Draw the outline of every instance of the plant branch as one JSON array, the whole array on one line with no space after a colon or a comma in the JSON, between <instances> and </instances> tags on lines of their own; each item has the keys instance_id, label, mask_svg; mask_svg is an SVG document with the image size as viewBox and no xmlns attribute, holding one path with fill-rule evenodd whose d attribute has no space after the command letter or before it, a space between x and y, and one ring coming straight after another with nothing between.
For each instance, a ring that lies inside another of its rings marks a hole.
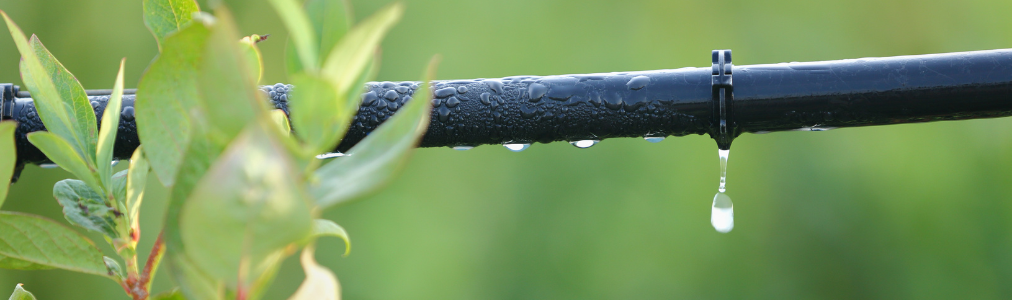
<instances>
[{"instance_id":1,"label":"plant branch","mask_svg":"<svg viewBox=\"0 0 1012 300\"><path fill-rule=\"evenodd\" d=\"M144 289L146 291L150 291L150 287L153 279L163 257L165 252L163 233L160 233L149 255L142 274L140 278L140 284Z\"/></svg>"}]
</instances>

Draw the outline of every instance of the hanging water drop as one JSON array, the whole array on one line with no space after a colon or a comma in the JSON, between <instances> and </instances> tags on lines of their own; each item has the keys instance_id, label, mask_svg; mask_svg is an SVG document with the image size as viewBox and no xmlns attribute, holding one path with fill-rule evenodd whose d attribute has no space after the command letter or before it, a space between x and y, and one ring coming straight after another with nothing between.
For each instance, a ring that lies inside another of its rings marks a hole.
<instances>
[{"instance_id":1,"label":"hanging water drop","mask_svg":"<svg viewBox=\"0 0 1012 300\"><path fill-rule=\"evenodd\" d=\"M317 159L327 159L346 156L348 155L340 152L331 152L333 153L329 153L321 154L316 156Z\"/></svg>"},{"instance_id":2,"label":"hanging water drop","mask_svg":"<svg viewBox=\"0 0 1012 300\"><path fill-rule=\"evenodd\" d=\"M115 166L119 164L120 161L118 160L112 160L111 162L111 166Z\"/></svg>"},{"instance_id":3,"label":"hanging water drop","mask_svg":"<svg viewBox=\"0 0 1012 300\"><path fill-rule=\"evenodd\" d=\"M651 143L658 143L664 140L666 138L662 136L644 136L644 140L645 140Z\"/></svg>"},{"instance_id":4,"label":"hanging water drop","mask_svg":"<svg viewBox=\"0 0 1012 300\"><path fill-rule=\"evenodd\" d=\"M457 145L459 146L454 146L452 149L460 151L464 151L469 150L474 148L474 146L462 145Z\"/></svg>"},{"instance_id":5,"label":"hanging water drop","mask_svg":"<svg viewBox=\"0 0 1012 300\"><path fill-rule=\"evenodd\" d=\"M511 143L509 144L504 144L503 146L511 151L516 152L520 152L524 150L525 150L531 146L531 144L527 143Z\"/></svg>"},{"instance_id":6,"label":"hanging water drop","mask_svg":"<svg viewBox=\"0 0 1012 300\"><path fill-rule=\"evenodd\" d=\"M578 141L573 141L569 143L573 145L574 146L580 148L588 148L592 146L593 146L599 142L599 140L580 140Z\"/></svg>"},{"instance_id":7,"label":"hanging water drop","mask_svg":"<svg viewBox=\"0 0 1012 300\"><path fill-rule=\"evenodd\" d=\"M715 230L721 233L726 233L731 231L734 226L734 219L733 204L730 197L722 192L718 192L715 196L713 201L711 213L711 223Z\"/></svg>"},{"instance_id":8,"label":"hanging water drop","mask_svg":"<svg viewBox=\"0 0 1012 300\"><path fill-rule=\"evenodd\" d=\"M720 165L721 169L720 176L720 180L719 184L718 191L722 193L727 189L725 188L726 182L726 173L727 163L729 155L729 150L720 150L719 148L718 152L720 160Z\"/></svg>"}]
</instances>

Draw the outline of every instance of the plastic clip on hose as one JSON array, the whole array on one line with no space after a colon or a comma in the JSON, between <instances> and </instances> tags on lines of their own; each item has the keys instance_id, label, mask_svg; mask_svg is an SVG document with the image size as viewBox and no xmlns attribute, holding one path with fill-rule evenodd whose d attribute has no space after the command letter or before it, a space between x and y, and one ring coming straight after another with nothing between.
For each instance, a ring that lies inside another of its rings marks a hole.
<instances>
[{"instance_id":1,"label":"plastic clip on hose","mask_svg":"<svg viewBox=\"0 0 1012 300\"><path fill-rule=\"evenodd\" d=\"M731 50L712 50L712 75L711 85L713 108L710 135L718 144L719 149L728 151L732 141L739 133L733 119L733 88L732 71L733 67L731 54Z\"/></svg>"},{"instance_id":2,"label":"plastic clip on hose","mask_svg":"<svg viewBox=\"0 0 1012 300\"><path fill-rule=\"evenodd\" d=\"M4 120L8 120L13 119L13 110L16 97L18 93L18 86L9 83L0 84L0 98L0 119Z\"/></svg>"}]
</instances>

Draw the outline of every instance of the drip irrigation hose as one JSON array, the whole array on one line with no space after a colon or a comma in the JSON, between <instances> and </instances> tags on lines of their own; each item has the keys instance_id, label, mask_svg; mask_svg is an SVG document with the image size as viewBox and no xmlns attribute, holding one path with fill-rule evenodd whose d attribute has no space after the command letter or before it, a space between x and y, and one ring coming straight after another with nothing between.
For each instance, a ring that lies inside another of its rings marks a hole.
<instances>
[{"instance_id":1,"label":"drip irrigation hose","mask_svg":"<svg viewBox=\"0 0 1012 300\"><path fill-rule=\"evenodd\" d=\"M720 149L728 149L733 139L745 132L759 133L790 130L824 130L834 128L1012 116L1012 49L829 61L736 66L732 64L730 50L717 50L712 53L712 67L630 72L549 76L517 76L494 79L435 81L431 123L419 147L463 146L605 139L619 137L658 137L708 134L716 140ZM393 114L410 99L420 82L369 82L362 97L362 104L345 138L335 150L346 151ZM27 141L26 133L45 130L29 94L10 84L2 84L2 118L15 120L20 123L15 134L19 164L49 162L45 155ZM127 159L139 144L133 108L135 95L124 95L122 115L114 151L115 159ZM298 106L298 99L289 99L289 93L295 86L280 84L261 87L277 108L287 110L289 104ZM89 91L89 99L99 118L104 110L109 90Z\"/></svg>"}]
</instances>

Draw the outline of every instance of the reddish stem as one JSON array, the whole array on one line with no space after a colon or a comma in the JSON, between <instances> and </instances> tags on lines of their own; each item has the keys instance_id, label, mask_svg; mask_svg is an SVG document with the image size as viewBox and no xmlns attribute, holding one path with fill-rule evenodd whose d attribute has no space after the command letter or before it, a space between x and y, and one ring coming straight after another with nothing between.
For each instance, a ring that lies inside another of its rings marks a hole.
<instances>
[{"instance_id":1,"label":"reddish stem","mask_svg":"<svg viewBox=\"0 0 1012 300\"><path fill-rule=\"evenodd\" d=\"M242 287L242 283L241 282L237 284L236 300L247 300L248 296L248 291Z\"/></svg>"},{"instance_id":2,"label":"reddish stem","mask_svg":"<svg viewBox=\"0 0 1012 300\"><path fill-rule=\"evenodd\" d=\"M163 236L163 233L160 233L149 255L143 271L140 277L139 285L144 288L145 291L149 291L152 280L163 256L165 251Z\"/></svg>"}]
</instances>

